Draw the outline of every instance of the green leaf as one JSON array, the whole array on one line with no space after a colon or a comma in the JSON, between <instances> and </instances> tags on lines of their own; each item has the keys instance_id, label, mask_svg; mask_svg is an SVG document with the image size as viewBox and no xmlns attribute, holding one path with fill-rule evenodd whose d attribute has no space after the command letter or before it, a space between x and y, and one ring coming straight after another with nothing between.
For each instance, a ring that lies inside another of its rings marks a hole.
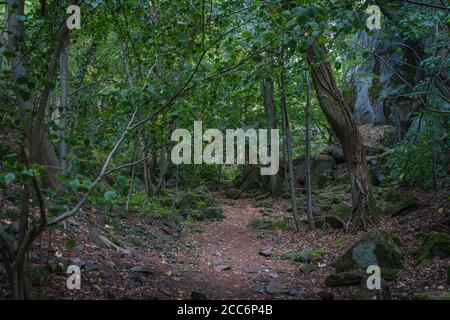
<instances>
[{"instance_id":1,"label":"green leaf","mask_svg":"<svg viewBox=\"0 0 450 320\"><path fill-rule=\"evenodd\" d=\"M74 192L78 190L80 186L80 182L79 179L74 179L69 182L69 188Z\"/></svg>"},{"instance_id":2,"label":"green leaf","mask_svg":"<svg viewBox=\"0 0 450 320\"><path fill-rule=\"evenodd\" d=\"M112 201L116 196L116 192L113 190L111 190L104 193L104 198L108 201Z\"/></svg>"},{"instance_id":3,"label":"green leaf","mask_svg":"<svg viewBox=\"0 0 450 320\"><path fill-rule=\"evenodd\" d=\"M9 173L5 175L4 180L7 185L11 183L11 182L15 180L15 176L16 177L14 173Z\"/></svg>"}]
</instances>

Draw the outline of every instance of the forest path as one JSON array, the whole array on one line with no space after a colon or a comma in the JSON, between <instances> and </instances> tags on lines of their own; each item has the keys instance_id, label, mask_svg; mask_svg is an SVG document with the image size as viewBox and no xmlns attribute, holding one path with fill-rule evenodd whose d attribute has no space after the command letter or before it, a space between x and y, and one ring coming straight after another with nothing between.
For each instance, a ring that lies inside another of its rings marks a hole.
<instances>
[{"instance_id":1,"label":"forest path","mask_svg":"<svg viewBox=\"0 0 450 320\"><path fill-rule=\"evenodd\" d=\"M179 298L190 298L192 291L203 293L210 299L251 299L296 298L304 291L298 282L298 267L291 265L289 261L281 259L281 255L295 244L295 233L291 230L283 230L273 229L267 230L255 229L249 226L252 221L263 219L261 208L253 208L251 199L225 200L218 196L224 212L225 218L219 221L209 221L197 223L204 231L190 234L183 239L190 250L181 253L178 259L182 265L170 265L180 269L176 271L175 282L172 277L164 286ZM271 215L276 215L277 209L273 207ZM260 252L265 250L269 251L264 257ZM265 216L264 219L272 219Z\"/></svg>"}]
</instances>

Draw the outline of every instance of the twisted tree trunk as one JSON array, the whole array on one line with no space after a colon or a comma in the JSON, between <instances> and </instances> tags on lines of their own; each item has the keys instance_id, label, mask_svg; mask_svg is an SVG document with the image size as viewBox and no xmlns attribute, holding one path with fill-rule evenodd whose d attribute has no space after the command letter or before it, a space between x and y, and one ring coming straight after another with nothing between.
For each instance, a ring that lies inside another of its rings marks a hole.
<instances>
[{"instance_id":1,"label":"twisted tree trunk","mask_svg":"<svg viewBox=\"0 0 450 320\"><path fill-rule=\"evenodd\" d=\"M346 231L365 229L376 222L377 214L377 208L370 187L370 183L365 158L365 154L361 136L350 109L346 104L335 82L330 64L327 60L327 51L323 44L308 48L307 55L308 63L310 64L312 78L318 100L321 107L328 121L336 134L342 145L351 183L352 197L352 214L346 226Z\"/></svg>"}]
</instances>

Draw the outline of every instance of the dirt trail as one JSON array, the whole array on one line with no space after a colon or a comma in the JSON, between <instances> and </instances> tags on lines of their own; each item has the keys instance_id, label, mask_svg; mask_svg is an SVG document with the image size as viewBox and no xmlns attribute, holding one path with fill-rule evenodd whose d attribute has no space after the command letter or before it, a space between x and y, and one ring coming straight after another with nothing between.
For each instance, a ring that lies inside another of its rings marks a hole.
<instances>
[{"instance_id":1,"label":"dirt trail","mask_svg":"<svg viewBox=\"0 0 450 320\"><path fill-rule=\"evenodd\" d=\"M176 291L179 298L189 298L192 291L201 292L211 299L240 299L253 298L266 299L297 297L296 290L291 290L299 287L296 277L298 267L290 265L289 261L284 260L279 257L289 244L294 244L293 232L289 230L285 231L277 230L257 230L247 226L252 220L262 218L261 209L252 207L252 199L240 199L233 201L233 205L223 205L225 219L218 221L200 223L203 232L189 235L185 239L187 244L191 249L179 259L182 263L179 267L184 271L178 272L179 278L165 284L169 291ZM272 280L271 287L272 294L261 292L256 293L250 290L256 286L261 290ZM268 248L272 248L272 254L267 258L258 253ZM230 270L216 270L224 268Z\"/></svg>"}]
</instances>

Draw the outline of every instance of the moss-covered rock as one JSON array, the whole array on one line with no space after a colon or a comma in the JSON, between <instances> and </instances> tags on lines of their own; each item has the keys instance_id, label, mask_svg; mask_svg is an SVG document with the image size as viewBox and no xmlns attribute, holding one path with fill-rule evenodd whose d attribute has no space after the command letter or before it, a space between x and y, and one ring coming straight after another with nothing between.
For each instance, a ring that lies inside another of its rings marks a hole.
<instances>
[{"instance_id":1,"label":"moss-covered rock","mask_svg":"<svg viewBox=\"0 0 450 320\"><path fill-rule=\"evenodd\" d=\"M333 287L352 286L356 286L360 284L364 277L361 273L355 272L340 272L338 273L329 275L325 280L325 283L327 287Z\"/></svg>"},{"instance_id":2,"label":"moss-covered rock","mask_svg":"<svg viewBox=\"0 0 450 320\"><path fill-rule=\"evenodd\" d=\"M403 261L402 252L400 248L401 244L398 238L390 233L383 230L373 229L367 233L349 250L336 262L336 271L339 272L362 269L366 269L369 265L377 265L381 268L389 268L396 269L401 268Z\"/></svg>"},{"instance_id":3,"label":"moss-covered rock","mask_svg":"<svg viewBox=\"0 0 450 320\"><path fill-rule=\"evenodd\" d=\"M339 205L335 208L333 213L328 215L324 216L325 222L329 227L336 229L344 228L346 223L350 217L351 216L352 208L349 206L345 204L340 204L342 205Z\"/></svg>"},{"instance_id":4,"label":"moss-covered rock","mask_svg":"<svg viewBox=\"0 0 450 320\"><path fill-rule=\"evenodd\" d=\"M307 263L314 263L322 261L325 256L325 252L321 249L313 248L303 248L302 250L285 253L283 256L284 259L290 260L294 262Z\"/></svg>"},{"instance_id":5,"label":"moss-covered rock","mask_svg":"<svg viewBox=\"0 0 450 320\"><path fill-rule=\"evenodd\" d=\"M438 232L431 232L425 236L424 240L423 240L422 244L416 252L416 258L418 263L421 263L423 260L436 257L441 258L446 258L450 257L450 234Z\"/></svg>"},{"instance_id":6,"label":"moss-covered rock","mask_svg":"<svg viewBox=\"0 0 450 320\"><path fill-rule=\"evenodd\" d=\"M177 209L187 210L190 209L203 209L209 207L216 207L217 204L213 197L208 193L197 190L196 192L189 191L179 192L176 197L175 201L175 205Z\"/></svg>"},{"instance_id":7,"label":"moss-covered rock","mask_svg":"<svg viewBox=\"0 0 450 320\"><path fill-rule=\"evenodd\" d=\"M447 284L450 285L450 264L447 268Z\"/></svg>"},{"instance_id":8,"label":"moss-covered rock","mask_svg":"<svg viewBox=\"0 0 450 320\"><path fill-rule=\"evenodd\" d=\"M432 291L434 292L429 292L415 293L412 298L414 300L450 300L450 292L440 291Z\"/></svg>"},{"instance_id":9,"label":"moss-covered rock","mask_svg":"<svg viewBox=\"0 0 450 320\"><path fill-rule=\"evenodd\" d=\"M412 211L418 208L419 203L416 197L411 196L399 195L391 196L388 200L390 204L388 207L383 210L383 214L393 216L393 217L398 216L404 216L408 214Z\"/></svg>"}]
</instances>

